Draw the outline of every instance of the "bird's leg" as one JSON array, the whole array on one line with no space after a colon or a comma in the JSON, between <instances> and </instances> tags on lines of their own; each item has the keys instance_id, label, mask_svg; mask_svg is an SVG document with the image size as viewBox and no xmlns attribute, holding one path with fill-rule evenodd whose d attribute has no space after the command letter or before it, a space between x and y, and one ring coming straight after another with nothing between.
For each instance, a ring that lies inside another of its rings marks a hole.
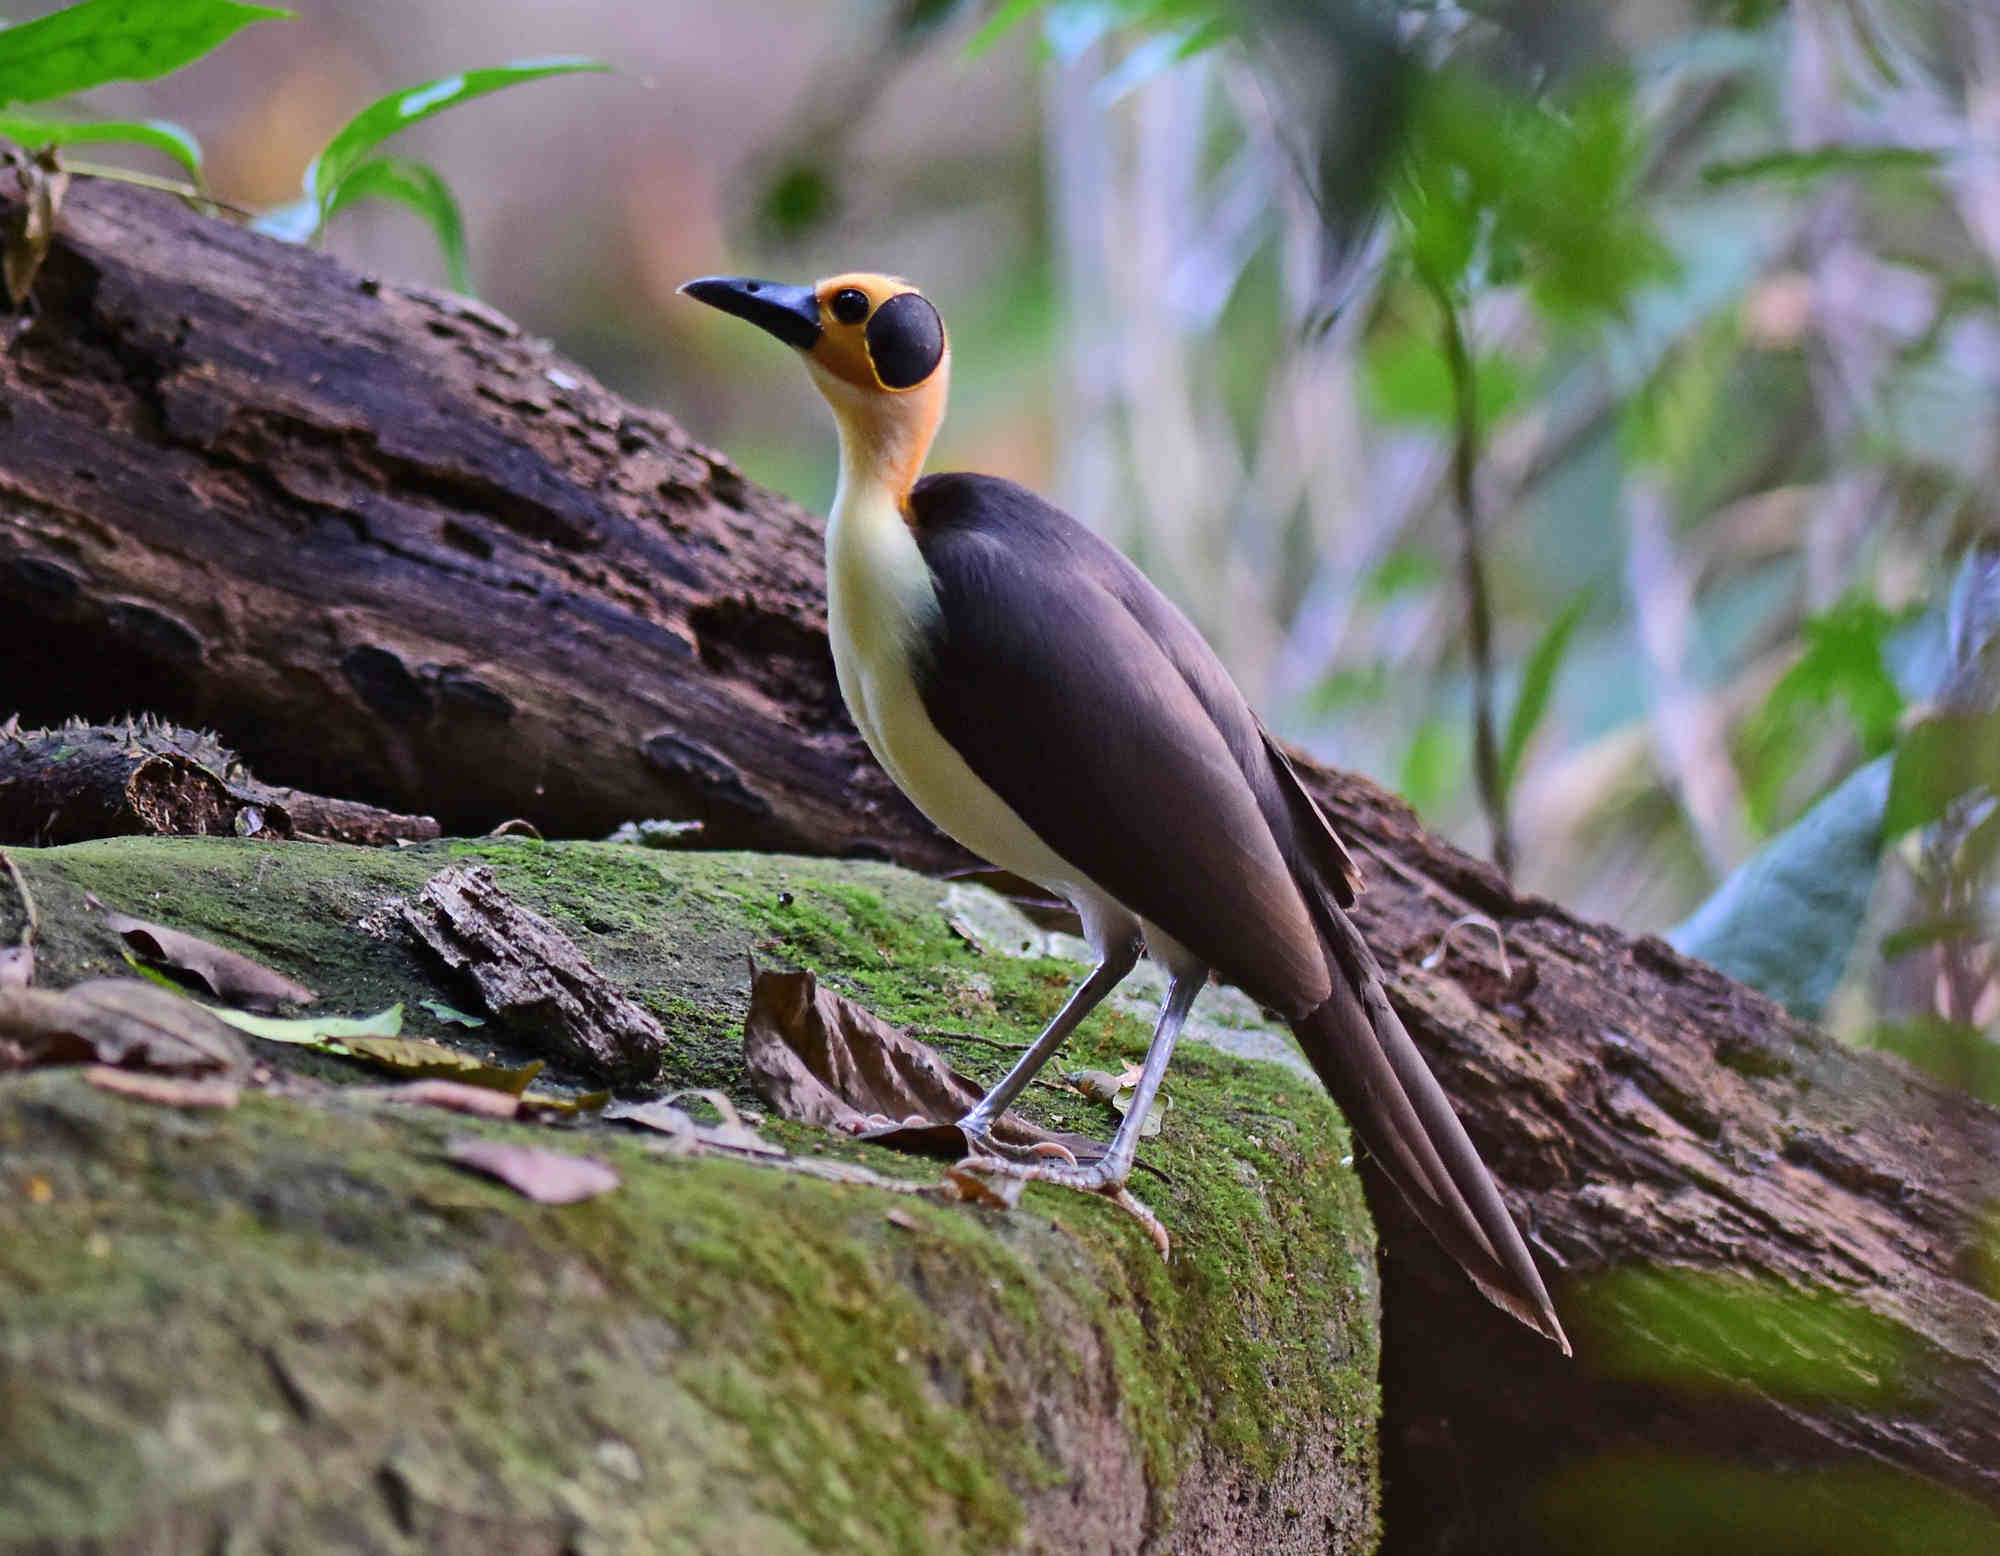
<instances>
[{"instance_id":1,"label":"bird's leg","mask_svg":"<svg viewBox=\"0 0 2000 1556\"><path fill-rule=\"evenodd\" d=\"M1171 975L1165 1001L1129 1107L1119 1125L1104 1157L1086 1166L1071 1166L1052 1162L982 1161L979 1169L1005 1176L1057 1183L1087 1191L1121 1195L1132 1170L1140 1134L1169 1064L1175 1043L1196 996L1207 980L1206 969L1192 969Z\"/></svg>"},{"instance_id":2,"label":"bird's leg","mask_svg":"<svg viewBox=\"0 0 2000 1556\"><path fill-rule=\"evenodd\" d=\"M1002 1149L990 1137L991 1128L1067 1038L1133 968L1139 955L1136 940L1104 948L1097 966L1072 993L1067 1002L1006 1075L958 1123L976 1151L999 1153Z\"/></svg>"}]
</instances>

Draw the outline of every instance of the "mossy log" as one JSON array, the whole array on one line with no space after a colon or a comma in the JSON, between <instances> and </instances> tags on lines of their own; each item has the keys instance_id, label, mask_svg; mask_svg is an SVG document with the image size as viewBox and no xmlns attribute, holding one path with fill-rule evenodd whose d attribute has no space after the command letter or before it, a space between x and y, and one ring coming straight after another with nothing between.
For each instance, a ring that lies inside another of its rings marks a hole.
<instances>
[{"instance_id":1,"label":"mossy log","mask_svg":"<svg viewBox=\"0 0 2000 1556\"><path fill-rule=\"evenodd\" d=\"M385 286L153 198L78 185L36 292L36 317L0 368L0 651L33 718L121 712L133 703L216 727L268 777L437 814L462 827L520 814L567 833L660 814L703 820L718 845L883 854L926 870L963 861L888 785L840 711L825 643L817 526L654 413L626 405L477 304ZM2000 1327L1989 1232L2000 1119L1887 1060L1853 1053L1660 943L1581 922L1423 832L1407 809L1364 782L1301 763L1371 882L1358 919L1390 972L1393 996L1545 1258L1581 1354L1568 1365L1484 1308L1389 1195L1375 1197L1384 1252L1387 1526L1397 1551L1549 1549L1551 1477L1602 1469L1567 1505L1616 1482L1654 1509L1621 1537L1714 1541L1703 1512L1776 1464L1795 1473L1755 1498L1847 1535L1868 1521L1853 1489L1883 1474L1946 1521L2000 1505ZM1499 926L1509 961L1464 934L1427 970L1449 924L1471 911ZM1892 1515L1874 1549L1936 1524ZM1776 1351L1803 1358L1780 1384L1770 1374Z\"/></svg>"},{"instance_id":2,"label":"mossy log","mask_svg":"<svg viewBox=\"0 0 2000 1556\"><path fill-rule=\"evenodd\" d=\"M1377 1296L1370 1227L1338 1114L1290 1073L1190 1044L1144 1188L1180 1243L1166 1264L1137 1225L1103 1202L1034 1186L1012 1213L934 1201L718 1157L661 1156L637 1128L598 1120L561 1129L481 1120L399 1102L354 1062L258 1041L269 1079L230 1110L179 1111L95 1089L76 1067L0 1074L0 1553L536 1552L778 1556L838 1553L1368 1552L1375 1548ZM129 838L14 855L41 907L41 981L52 986L123 970L118 941L82 900L85 890L252 953L317 989L316 1009L365 1013L402 1000L415 1028L466 1047L486 1037L428 1015L419 999L463 1000L392 923L435 872L475 859L655 1013L671 1037L659 1085L717 1087L753 1107L741 1057L747 957L802 962L877 1008L960 1034L945 1043L958 1066L991 1076L1021 1029L1061 1001L1068 964L980 952L948 927L940 885L884 865L507 841L386 852L227 840ZM446 1143L470 1135L537 1144L608 1161L623 1185L583 1204L542 1207L447 1163ZM934 1181L939 1165L773 1121L762 1132L795 1152ZM1118 1013L1083 1039L1079 1061L1118 1068L1144 1050L1146 1023ZM1109 1109L1044 1092L1036 1108L1090 1110L1070 1123L1104 1131Z\"/></svg>"}]
</instances>

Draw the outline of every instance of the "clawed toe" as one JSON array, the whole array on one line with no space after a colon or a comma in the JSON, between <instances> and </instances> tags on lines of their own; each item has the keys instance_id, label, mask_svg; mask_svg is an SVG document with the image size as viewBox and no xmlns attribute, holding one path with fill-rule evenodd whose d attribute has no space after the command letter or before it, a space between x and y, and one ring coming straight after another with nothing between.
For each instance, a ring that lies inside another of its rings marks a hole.
<instances>
[{"instance_id":1,"label":"clawed toe","mask_svg":"<svg viewBox=\"0 0 2000 1556\"><path fill-rule=\"evenodd\" d=\"M1065 1148L1051 1142L1037 1149L1046 1157L1059 1153L1063 1160L1037 1159L1025 1160L1015 1156L973 1154L960 1164L958 1170L1024 1182L1041 1182L1104 1196L1137 1221L1146 1231L1163 1259L1170 1257L1170 1237L1156 1215L1127 1189L1123 1175L1115 1178L1102 1162L1081 1167ZM983 1147L993 1144L988 1138L978 1142Z\"/></svg>"}]
</instances>

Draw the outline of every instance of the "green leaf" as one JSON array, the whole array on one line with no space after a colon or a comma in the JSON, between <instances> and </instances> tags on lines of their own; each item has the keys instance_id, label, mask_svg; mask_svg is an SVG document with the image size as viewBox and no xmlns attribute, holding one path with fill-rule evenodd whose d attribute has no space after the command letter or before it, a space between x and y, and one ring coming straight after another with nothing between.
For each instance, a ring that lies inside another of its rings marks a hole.
<instances>
[{"instance_id":1,"label":"green leaf","mask_svg":"<svg viewBox=\"0 0 2000 1556\"><path fill-rule=\"evenodd\" d=\"M358 113L327 144L306 171L303 189L321 207L322 219L330 212L341 184L364 162L373 148L383 140L462 102L523 82L564 74L609 71L612 67L605 62L578 57L556 57L472 70L426 82L385 96Z\"/></svg>"},{"instance_id":2,"label":"green leaf","mask_svg":"<svg viewBox=\"0 0 2000 1556\"><path fill-rule=\"evenodd\" d=\"M1455 416L1455 390L1448 362L1438 342L1411 332L1397 332L1372 345L1364 357L1364 386L1370 410L1382 421L1451 425ZM1496 355L1481 355L1474 362L1474 383L1481 433L1501 421L1520 398L1523 385L1520 371L1510 359Z\"/></svg>"},{"instance_id":3,"label":"green leaf","mask_svg":"<svg viewBox=\"0 0 2000 1556\"><path fill-rule=\"evenodd\" d=\"M1464 744L1457 724L1431 717L1418 726L1407 747L1399 770L1398 787L1404 798L1420 813L1434 815L1456 786L1466 767Z\"/></svg>"},{"instance_id":4,"label":"green leaf","mask_svg":"<svg viewBox=\"0 0 2000 1556\"><path fill-rule=\"evenodd\" d=\"M1754 157L1709 163L1702 170L1702 178L1711 186L1754 180L1773 179L1799 182L1830 174L1896 172L1933 172L1942 165L1940 152L1901 146L1850 146L1832 145L1804 151L1778 151Z\"/></svg>"},{"instance_id":5,"label":"green leaf","mask_svg":"<svg viewBox=\"0 0 2000 1556\"><path fill-rule=\"evenodd\" d=\"M1445 576L1445 565L1429 552L1412 547L1399 547L1389 553L1364 583L1364 597L1372 602L1388 600L1400 594L1428 592L1442 582Z\"/></svg>"},{"instance_id":6,"label":"green leaf","mask_svg":"<svg viewBox=\"0 0 2000 1556\"><path fill-rule=\"evenodd\" d=\"M265 1017L218 1007L208 1007L217 1017L243 1031L266 1040L318 1048L343 1054L342 1040L356 1038L396 1037L402 1030L403 1007L400 1002L374 1015L363 1018L319 1015L291 1018Z\"/></svg>"},{"instance_id":7,"label":"green leaf","mask_svg":"<svg viewBox=\"0 0 2000 1556\"><path fill-rule=\"evenodd\" d=\"M1588 588L1579 591L1549 625L1526 664L1507 729L1500 760L1501 793L1510 793L1526 748L1547 709L1558 670L1576 630L1592 602L1593 591Z\"/></svg>"},{"instance_id":8,"label":"green leaf","mask_svg":"<svg viewBox=\"0 0 2000 1556\"><path fill-rule=\"evenodd\" d=\"M1943 1081L1989 1103L2000 1103L2000 1045L1989 1040L1977 1027L1925 1013L1905 1022L1880 1026L1871 1032L1869 1040L1872 1047L1897 1054Z\"/></svg>"},{"instance_id":9,"label":"green leaf","mask_svg":"<svg viewBox=\"0 0 2000 1556\"><path fill-rule=\"evenodd\" d=\"M107 143L127 143L145 146L163 153L180 164L198 185L203 175L201 148L193 135L181 126L164 120L82 122L22 114L0 114L0 136L33 150L48 146Z\"/></svg>"},{"instance_id":10,"label":"green leaf","mask_svg":"<svg viewBox=\"0 0 2000 1556\"><path fill-rule=\"evenodd\" d=\"M2000 925L1979 912L1963 912L1932 919L1905 927L1883 937L1880 949L1884 960L1893 960L1925 947L1956 941L1975 942L1993 938Z\"/></svg>"},{"instance_id":11,"label":"green leaf","mask_svg":"<svg viewBox=\"0 0 2000 1556\"><path fill-rule=\"evenodd\" d=\"M1005 36L1028 18L1047 6L1051 0L1005 0L966 44L962 56L968 60L977 59L987 52Z\"/></svg>"},{"instance_id":12,"label":"green leaf","mask_svg":"<svg viewBox=\"0 0 2000 1556\"><path fill-rule=\"evenodd\" d=\"M432 167L401 158L380 157L356 165L338 184L325 210L326 220L359 201L376 198L397 202L416 212L431 226L444 257L450 286L459 293L472 294L464 225L460 209L447 183Z\"/></svg>"},{"instance_id":13,"label":"green leaf","mask_svg":"<svg viewBox=\"0 0 2000 1556\"><path fill-rule=\"evenodd\" d=\"M2000 712L1981 714L1942 713L1918 722L1907 731L1896 749L1894 773L1884 820L1885 833L1892 837L1940 819L1955 800L1980 788L2000 793Z\"/></svg>"},{"instance_id":14,"label":"green leaf","mask_svg":"<svg viewBox=\"0 0 2000 1556\"><path fill-rule=\"evenodd\" d=\"M484 1019L460 1011L435 998L423 998L418 1001L419 1006L441 1021L477 1029L485 1025Z\"/></svg>"},{"instance_id":15,"label":"green leaf","mask_svg":"<svg viewBox=\"0 0 2000 1556\"><path fill-rule=\"evenodd\" d=\"M1816 1019L1837 984L1859 933L1875 878L1884 833L1882 823L1890 785L1891 759L1884 755L1859 768L1795 823L1734 872L1696 912L1666 936L1679 951L1702 959L1784 1003L1797 1016Z\"/></svg>"},{"instance_id":16,"label":"green leaf","mask_svg":"<svg viewBox=\"0 0 2000 1556\"><path fill-rule=\"evenodd\" d=\"M1886 664L1885 648L1891 633L1907 619L1865 598L1854 597L1803 623L1804 654L1780 680L1745 730L1746 791L1752 813L1762 826L1770 826L1785 784L1825 723L1819 712L1836 699L1846 706L1863 752L1873 758L1893 747L1904 699Z\"/></svg>"},{"instance_id":17,"label":"green leaf","mask_svg":"<svg viewBox=\"0 0 2000 1556\"><path fill-rule=\"evenodd\" d=\"M18 102L36 102L67 96L110 81L156 79L207 53L243 27L263 19L290 19L290 11L227 0L88 0L40 19L0 30L0 106Z\"/></svg>"}]
</instances>

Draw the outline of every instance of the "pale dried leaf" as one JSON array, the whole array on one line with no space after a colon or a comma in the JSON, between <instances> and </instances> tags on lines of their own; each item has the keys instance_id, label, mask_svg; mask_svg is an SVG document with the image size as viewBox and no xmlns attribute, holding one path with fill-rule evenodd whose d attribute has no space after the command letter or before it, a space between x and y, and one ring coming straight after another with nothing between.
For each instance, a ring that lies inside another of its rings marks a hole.
<instances>
[{"instance_id":1,"label":"pale dried leaf","mask_svg":"<svg viewBox=\"0 0 2000 1556\"><path fill-rule=\"evenodd\" d=\"M224 1079L193 1080L115 1068L103 1065L91 1065L84 1070L84 1079L93 1086L146 1102L184 1108L234 1108L240 1099L240 1087L235 1081Z\"/></svg>"},{"instance_id":2,"label":"pale dried leaf","mask_svg":"<svg viewBox=\"0 0 2000 1556\"><path fill-rule=\"evenodd\" d=\"M344 1017L330 1014L291 1018L260 1016L231 1010L215 1009L214 1014L232 1026L262 1039L324 1049L331 1052L343 1053L342 1040L359 1037L395 1037L401 1033L403 1008L400 1002L370 1017Z\"/></svg>"},{"instance_id":3,"label":"pale dried leaf","mask_svg":"<svg viewBox=\"0 0 2000 1556\"><path fill-rule=\"evenodd\" d=\"M66 990L0 989L0 1036L19 1045L28 1064L97 1063L171 1072L248 1071L249 1055L238 1035L196 1002L138 979L91 980Z\"/></svg>"},{"instance_id":4,"label":"pale dried leaf","mask_svg":"<svg viewBox=\"0 0 2000 1556\"><path fill-rule=\"evenodd\" d=\"M0 988L24 988L32 984L35 968L35 953L33 945L15 945L0 948Z\"/></svg>"},{"instance_id":5,"label":"pale dried leaf","mask_svg":"<svg viewBox=\"0 0 2000 1556\"><path fill-rule=\"evenodd\" d=\"M140 959L198 980L214 998L266 1014L277 1010L281 1003L306 1004L317 998L313 991L254 960L185 932L133 918L88 897L87 901L103 915L107 924Z\"/></svg>"},{"instance_id":6,"label":"pale dried leaf","mask_svg":"<svg viewBox=\"0 0 2000 1556\"><path fill-rule=\"evenodd\" d=\"M742 1122L726 1095L715 1091L676 1092L664 1098L637 1104L614 1102L604 1110L605 1119L633 1123L669 1136L683 1154L703 1150L716 1150L753 1156L782 1158L789 1154L781 1147L767 1141ZM703 1124L675 1104L678 1097L696 1095L708 1100L723 1117L719 1125Z\"/></svg>"},{"instance_id":7,"label":"pale dried leaf","mask_svg":"<svg viewBox=\"0 0 2000 1556\"><path fill-rule=\"evenodd\" d=\"M540 1204L569 1204L592 1198L620 1187L622 1179L614 1168L599 1159L466 1136L447 1143L446 1156L455 1165L489 1176Z\"/></svg>"}]
</instances>

